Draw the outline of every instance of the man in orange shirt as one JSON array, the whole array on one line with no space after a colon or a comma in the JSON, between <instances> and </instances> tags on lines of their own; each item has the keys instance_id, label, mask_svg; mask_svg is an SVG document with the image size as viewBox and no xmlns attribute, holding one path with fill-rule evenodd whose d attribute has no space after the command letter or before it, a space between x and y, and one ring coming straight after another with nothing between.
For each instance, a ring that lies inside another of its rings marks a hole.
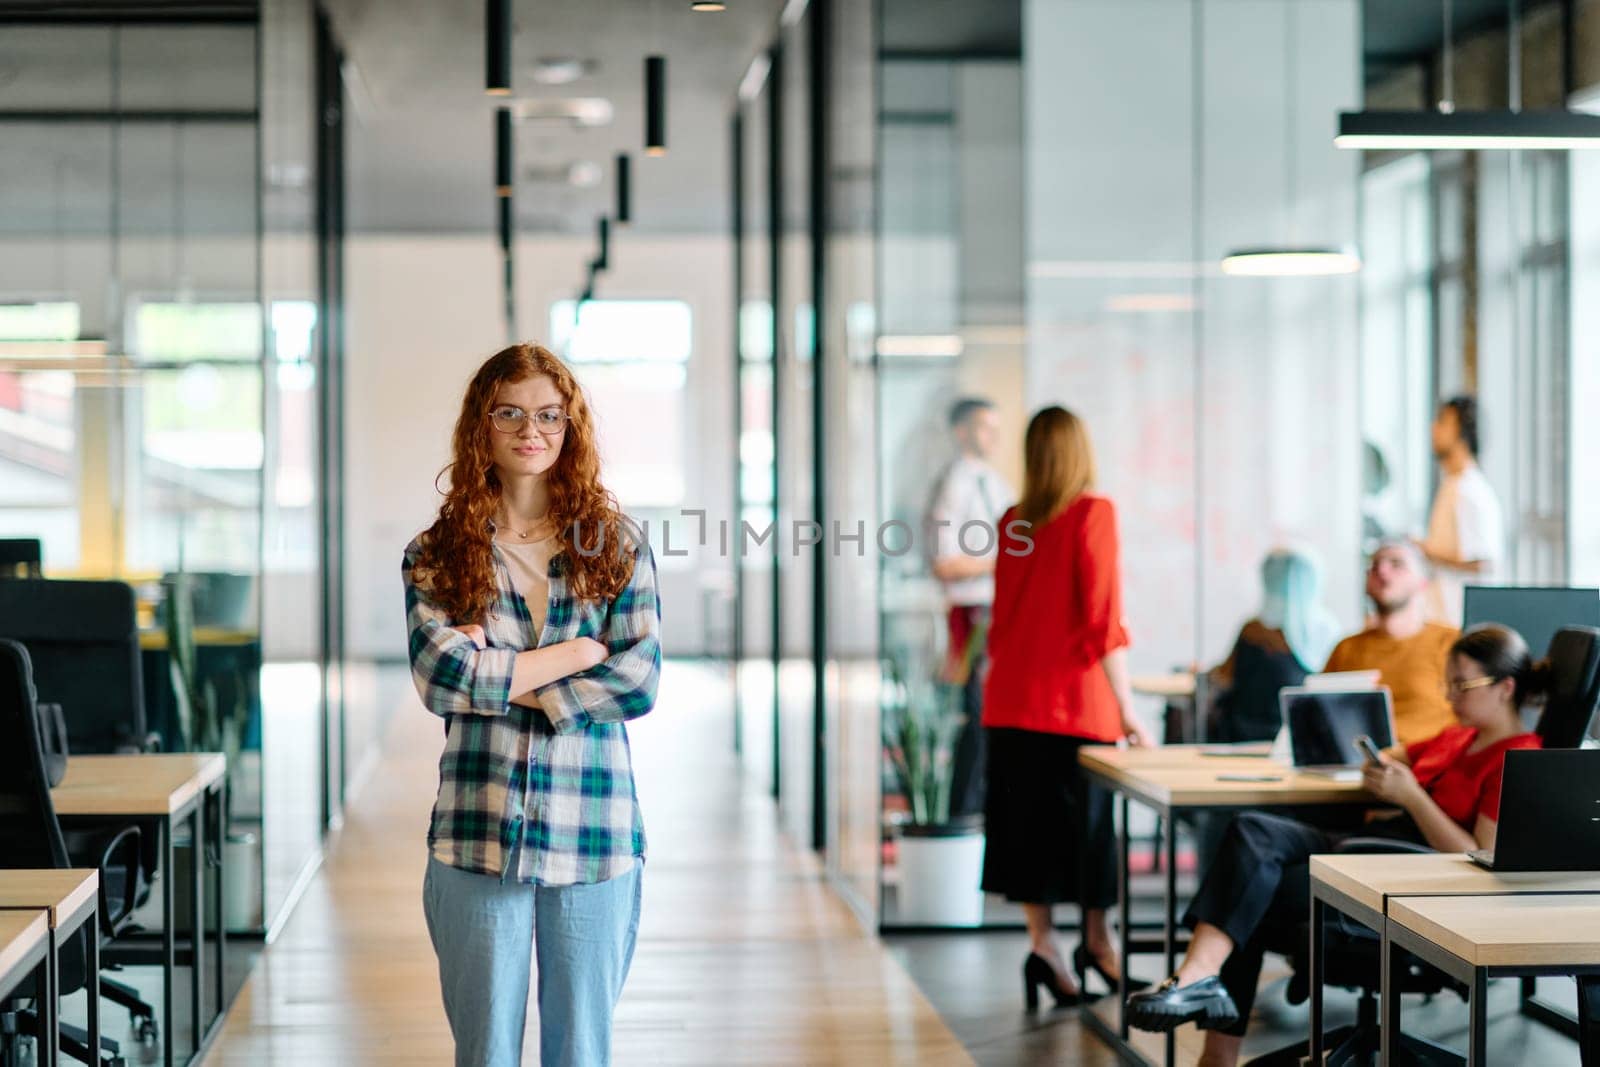
<instances>
[{"instance_id":1,"label":"man in orange shirt","mask_svg":"<svg viewBox=\"0 0 1600 1067\"><path fill-rule=\"evenodd\" d=\"M1458 635L1455 628L1427 621L1427 565L1417 547L1408 541L1384 541L1371 556L1365 589L1375 608L1374 622L1365 630L1342 640L1332 651L1325 669L1329 672L1377 669L1393 697L1397 742L1407 744L1428 739L1456 721L1443 689L1448 650Z\"/></svg>"}]
</instances>

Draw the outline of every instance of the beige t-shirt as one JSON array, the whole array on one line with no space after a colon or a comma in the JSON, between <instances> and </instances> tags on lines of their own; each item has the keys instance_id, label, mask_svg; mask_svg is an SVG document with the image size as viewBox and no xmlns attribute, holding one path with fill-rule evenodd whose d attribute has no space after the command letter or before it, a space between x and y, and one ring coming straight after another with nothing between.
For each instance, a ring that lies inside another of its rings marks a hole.
<instances>
[{"instance_id":1,"label":"beige t-shirt","mask_svg":"<svg viewBox=\"0 0 1600 1067\"><path fill-rule=\"evenodd\" d=\"M548 568L558 544L553 534L537 541L523 542L496 539L494 543L500 550L509 572L514 587L523 598L529 611L536 644L541 634L547 611L549 594Z\"/></svg>"}]
</instances>

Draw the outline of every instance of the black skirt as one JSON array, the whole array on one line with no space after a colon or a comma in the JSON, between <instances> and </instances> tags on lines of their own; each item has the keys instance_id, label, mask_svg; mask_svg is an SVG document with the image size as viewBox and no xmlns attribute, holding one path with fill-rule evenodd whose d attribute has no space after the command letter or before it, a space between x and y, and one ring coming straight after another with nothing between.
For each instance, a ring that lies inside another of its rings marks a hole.
<instances>
[{"instance_id":1,"label":"black skirt","mask_svg":"<svg viewBox=\"0 0 1600 1067\"><path fill-rule=\"evenodd\" d=\"M1089 783L1079 768L1078 751L1083 745L1104 743L1081 738L1010 728L987 728L986 842L982 880L983 891L1000 894L1012 902L1039 904L1077 903L1086 908L1106 908L1115 904L1117 871L1112 800L1108 792Z\"/></svg>"}]
</instances>

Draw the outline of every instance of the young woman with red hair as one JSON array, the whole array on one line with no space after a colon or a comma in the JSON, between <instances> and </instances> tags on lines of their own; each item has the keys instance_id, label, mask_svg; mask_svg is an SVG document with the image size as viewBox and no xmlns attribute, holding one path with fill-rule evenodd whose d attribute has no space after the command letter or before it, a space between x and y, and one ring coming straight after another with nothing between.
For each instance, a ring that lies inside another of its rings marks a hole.
<instances>
[{"instance_id":1,"label":"young woman with red hair","mask_svg":"<svg viewBox=\"0 0 1600 1067\"><path fill-rule=\"evenodd\" d=\"M592 415L572 371L544 347L519 343L494 355L473 375L455 426L449 488L435 522L406 548L403 568L414 681L426 706L446 722L439 791L430 826L424 905L459 1065L520 1065L530 977L530 950L537 954L541 1064L608 1064L612 1013L631 961L638 922L645 843L624 722L651 710L660 672L659 609L653 552L602 485Z\"/></svg>"}]
</instances>

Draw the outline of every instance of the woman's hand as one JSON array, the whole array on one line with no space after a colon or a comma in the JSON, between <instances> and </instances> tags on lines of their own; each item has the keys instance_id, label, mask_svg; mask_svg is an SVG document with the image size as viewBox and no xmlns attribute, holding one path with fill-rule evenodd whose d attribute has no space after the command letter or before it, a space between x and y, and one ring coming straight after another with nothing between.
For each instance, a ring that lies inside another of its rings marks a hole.
<instances>
[{"instance_id":1,"label":"woman's hand","mask_svg":"<svg viewBox=\"0 0 1600 1067\"><path fill-rule=\"evenodd\" d=\"M1131 747L1155 747L1156 742L1153 736L1143 722L1135 714L1128 710L1123 710L1121 717L1121 721L1125 739Z\"/></svg>"},{"instance_id":2,"label":"woman's hand","mask_svg":"<svg viewBox=\"0 0 1600 1067\"><path fill-rule=\"evenodd\" d=\"M569 673L579 673L597 666L609 657L607 646L600 642L587 637L580 637L563 643L569 653L573 666Z\"/></svg>"},{"instance_id":3,"label":"woman's hand","mask_svg":"<svg viewBox=\"0 0 1600 1067\"><path fill-rule=\"evenodd\" d=\"M1406 808L1420 795L1426 795L1409 767L1385 755L1379 765L1366 765L1363 770L1363 784L1367 791L1382 800Z\"/></svg>"},{"instance_id":4,"label":"woman's hand","mask_svg":"<svg viewBox=\"0 0 1600 1067\"><path fill-rule=\"evenodd\" d=\"M460 632L472 640L475 646L481 650L487 648L487 639L485 630L482 626L475 624L454 627Z\"/></svg>"}]
</instances>

